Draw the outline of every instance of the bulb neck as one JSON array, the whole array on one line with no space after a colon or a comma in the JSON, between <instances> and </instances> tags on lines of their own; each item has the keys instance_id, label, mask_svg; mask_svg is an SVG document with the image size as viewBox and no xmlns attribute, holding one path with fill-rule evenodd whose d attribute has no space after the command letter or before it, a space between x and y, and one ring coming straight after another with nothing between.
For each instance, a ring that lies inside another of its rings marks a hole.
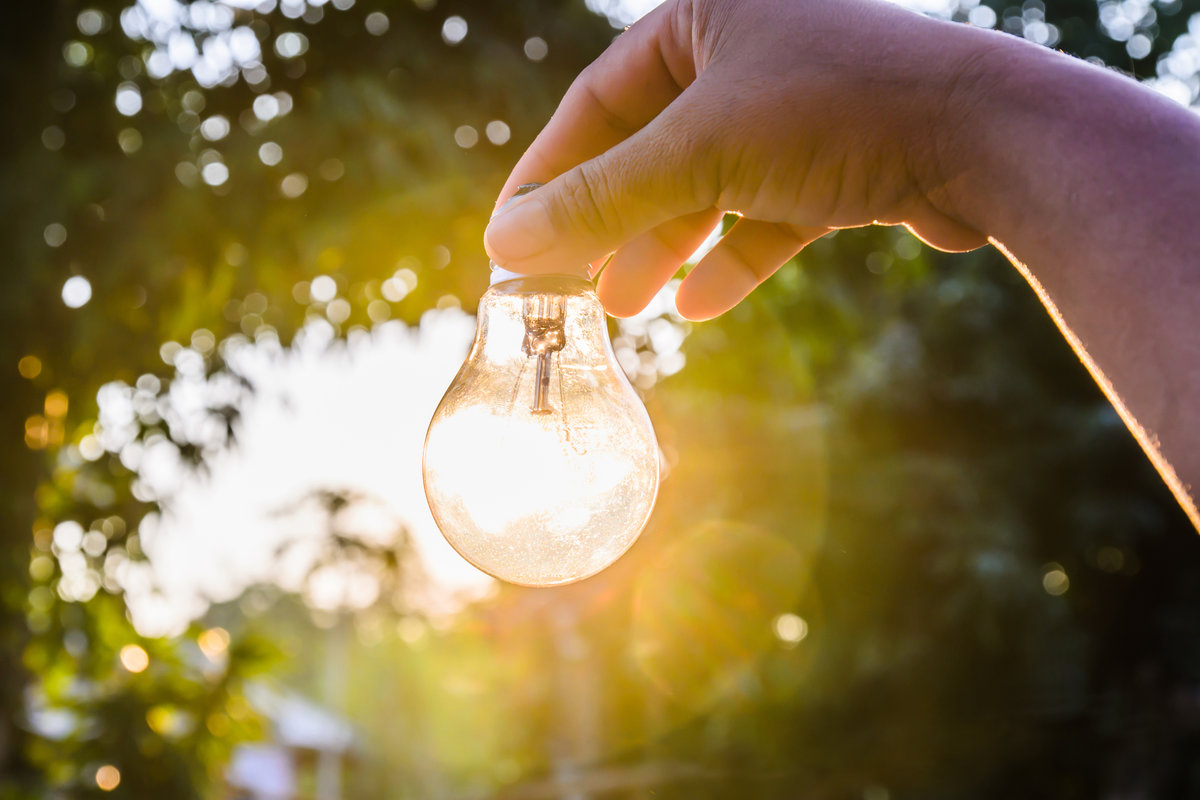
<instances>
[{"instance_id":1,"label":"bulb neck","mask_svg":"<svg viewBox=\"0 0 1200 800\"><path fill-rule=\"evenodd\" d=\"M489 286L493 286L502 283L515 280L534 280L541 278L572 282L577 281L582 281L591 286L592 282L586 271L554 273L534 275L515 272L498 266L493 262L489 262L491 267Z\"/></svg>"},{"instance_id":2,"label":"bulb neck","mask_svg":"<svg viewBox=\"0 0 1200 800\"><path fill-rule=\"evenodd\" d=\"M575 295L585 292L595 292L595 286L591 279L577 274L552 274L530 275L509 272L507 277L492 280L490 292L511 295L528 295L539 294L562 295Z\"/></svg>"},{"instance_id":3,"label":"bulb neck","mask_svg":"<svg viewBox=\"0 0 1200 800\"><path fill-rule=\"evenodd\" d=\"M524 277L521 273L517 273L497 266L494 262L491 262L491 268L489 285L495 285L506 281L518 279Z\"/></svg>"}]
</instances>

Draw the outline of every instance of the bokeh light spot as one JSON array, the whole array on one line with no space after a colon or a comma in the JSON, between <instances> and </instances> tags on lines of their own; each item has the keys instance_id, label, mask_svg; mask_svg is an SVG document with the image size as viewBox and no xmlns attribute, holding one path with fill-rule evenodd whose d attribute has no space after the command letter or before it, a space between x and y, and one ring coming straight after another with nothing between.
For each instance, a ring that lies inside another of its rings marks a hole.
<instances>
[{"instance_id":1,"label":"bokeh light spot","mask_svg":"<svg viewBox=\"0 0 1200 800\"><path fill-rule=\"evenodd\" d=\"M69 278L63 284L61 295L65 305L70 308L79 308L88 303L92 296L92 288L90 283L85 277L76 275Z\"/></svg>"},{"instance_id":2,"label":"bokeh light spot","mask_svg":"<svg viewBox=\"0 0 1200 800\"><path fill-rule=\"evenodd\" d=\"M511 136L511 132L509 126L504 122L500 120L493 120L486 125L485 132L488 139L493 145L502 145L508 142Z\"/></svg>"},{"instance_id":3,"label":"bokeh light spot","mask_svg":"<svg viewBox=\"0 0 1200 800\"><path fill-rule=\"evenodd\" d=\"M288 59L298 57L307 51L308 47L308 39L302 34L290 31L281 34L276 38L274 46L276 52L281 58Z\"/></svg>"},{"instance_id":4,"label":"bokeh light spot","mask_svg":"<svg viewBox=\"0 0 1200 800\"><path fill-rule=\"evenodd\" d=\"M175 168L175 174L180 183L185 186L195 186L199 177L199 169L193 164L189 162L179 162Z\"/></svg>"},{"instance_id":5,"label":"bokeh light spot","mask_svg":"<svg viewBox=\"0 0 1200 800\"><path fill-rule=\"evenodd\" d=\"M1052 596L1060 596L1066 593L1070 586L1070 581L1068 576L1064 569L1061 565L1052 562L1043 567L1043 571L1042 584L1045 591Z\"/></svg>"},{"instance_id":6,"label":"bokeh light spot","mask_svg":"<svg viewBox=\"0 0 1200 800\"><path fill-rule=\"evenodd\" d=\"M229 35L228 44L234 62L240 65L252 65L260 59L261 49L257 38L252 29L246 26L242 26L232 30Z\"/></svg>"},{"instance_id":7,"label":"bokeh light spot","mask_svg":"<svg viewBox=\"0 0 1200 800\"><path fill-rule=\"evenodd\" d=\"M18 371L21 376L27 379L33 379L42 373L42 363L40 359L33 355L27 355L18 360Z\"/></svg>"},{"instance_id":8,"label":"bokeh light spot","mask_svg":"<svg viewBox=\"0 0 1200 800\"><path fill-rule=\"evenodd\" d=\"M266 312L269 304L269 300L265 294L258 292L252 292L246 296L243 302L243 307L247 313L260 315Z\"/></svg>"},{"instance_id":9,"label":"bokeh light spot","mask_svg":"<svg viewBox=\"0 0 1200 800\"><path fill-rule=\"evenodd\" d=\"M44 240L47 245L53 248L59 247L66 241L67 233L65 226L60 223L51 223L44 228L43 235Z\"/></svg>"},{"instance_id":10,"label":"bokeh light spot","mask_svg":"<svg viewBox=\"0 0 1200 800\"><path fill-rule=\"evenodd\" d=\"M901 231L893 246L895 252L901 259L910 260L917 258L922 253L922 246L919 240L906 231Z\"/></svg>"},{"instance_id":11,"label":"bokeh light spot","mask_svg":"<svg viewBox=\"0 0 1200 800\"><path fill-rule=\"evenodd\" d=\"M524 54L530 61L539 62L546 58L548 54L548 45L546 41L540 37L535 36L526 40L523 47Z\"/></svg>"},{"instance_id":12,"label":"bokeh light spot","mask_svg":"<svg viewBox=\"0 0 1200 800\"><path fill-rule=\"evenodd\" d=\"M994 28L997 21L997 17L996 13L993 9L986 5L981 4L972 9L968 13L968 22L973 26L983 28Z\"/></svg>"},{"instance_id":13,"label":"bokeh light spot","mask_svg":"<svg viewBox=\"0 0 1200 800\"><path fill-rule=\"evenodd\" d=\"M312 280L309 289L309 293L312 299L317 302L327 303L335 297L337 293L337 285L335 281L332 277L325 275L319 275Z\"/></svg>"},{"instance_id":14,"label":"bokeh light spot","mask_svg":"<svg viewBox=\"0 0 1200 800\"><path fill-rule=\"evenodd\" d=\"M44 401L44 412L48 418L62 419L65 416L69 408L69 399L66 393L60 390L54 390L47 394Z\"/></svg>"},{"instance_id":15,"label":"bokeh light spot","mask_svg":"<svg viewBox=\"0 0 1200 800\"><path fill-rule=\"evenodd\" d=\"M475 128L471 126L464 125L457 128L454 133L454 137L456 144L462 148L469 149L475 146L478 142L479 137L478 132Z\"/></svg>"},{"instance_id":16,"label":"bokeh light spot","mask_svg":"<svg viewBox=\"0 0 1200 800\"><path fill-rule=\"evenodd\" d=\"M154 50L146 59L146 72L151 78L160 79L164 78L172 72L173 66L170 56L166 50L160 48Z\"/></svg>"},{"instance_id":17,"label":"bokeh light spot","mask_svg":"<svg viewBox=\"0 0 1200 800\"><path fill-rule=\"evenodd\" d=\"M212 662L217 663L225 654L229 646L231 638L229 633L224 628L215 627L202 632L197 639L197 643L205 657Z\"/></svg>"},{"instance_id":18,"label":"bokeh light spot","mask_svg":"<svg viewBox=\"0 0 1200 800\"><path fill-rule=\"evenodd\" d=\"M76 41L72 41L63 46L63 57L67 64L73 67L83 67L92 59L92 48L88 45L82 42Z\"/></svg>"},{"instance_id":19,"label":"bokeh light spot","mask_svg":"<svg viewBox=\"0 0 1200 800\"><path fill-rule=\"evenodd\" d=\"M160 345L159 354L163 362L169 365L173 365L176 356L182 349L182 345L174 341L169 341Z\"/></svg>"},{"instance_id":20,"label":"bokeh light spot","mask_svg":"<svg viewBox=\"0 0 1200 800\"><path fill-rule=\"evenodd\" d=\"M276 143L272 141L264 142L259 148L258 153L260 159L265 165L272 166L276 165L281 161L283 154L282 148Z\"/></svg>"},{"instance_id":21,"label":"bokeh light spot","mask_svg":"<svg viewBox=\"0 0 1200 800\"><path fill-rule=\"evenodd\" d=\"M114 103L119 113L125 116L134 116L142 109L143 102L140 90L133 82L122 82L117 89Z\"/></svg>"},{"instance_id":22,"label":"bokeh light spot","mask_svg":"<svg viewBox=\"0 0 1200 800\"><path fill-rule=\"evenodd\" d=\"M345 172L345 167L343 162L337 158L329 158L322 162L318 169L320 176L325 180L331 182L337 181L343 177Z\"/></svg>"},{"instance_id":23,"label":"bokeh light spot","mask_svg":"<svg viewBox=\"0 0 1200 800\"><path fill-rule=\"evenodd\" d=\"M82 550L89 556L95 558L103 554L107 548L107 539L102 531L92 530L84 535L82 545Z\"/></svg>"},{"instance_id":24,"label":"bokeh light spot","mask_svg":"<svg viewBox=\"0 0 1200 800\"><path fill-rule=\"evenodd\" d=\"M201 112L206 106L206 98L203 92L195 89L190 89L184 93L181 99L181 103L184 109L190 112L197 114Z\"/></svg>"},{"instance_id":25,"label":"bokeh light spot","mask_svg":"<svg viewBox=\"0 0 1200 800\"><path fill-rule=\"evenodd\" d=\"M89 434L83 437L79 443L79 448L81 457L90 462L96 461L103 456L105 451L98 438L95 435Z\"/></svg>"},{"instance_id":26,"label":"bokeh light spot","mask_svg":"<svg viewBox=\"0 0 1200 800\"><path fill-rule=\"evenodd\" d=\"M35 581L42 582L50 579L54 573L54 560L48 556L44 555L39 555L31 559L29 567L29 574Z\"/></svg>"},{"instance_id":27,"label":"bokeh light spot","mask_svg":"<svg viewBox=\"0 0 1200 800\"><path fill-rule=\"evenodd\" d=\"M254 101L252 106L253 112L258 119L265 122L274 118L280 114L280 105L278 99L273 95L265 94L257 97Z\"/></svg>"},{"instance_id":28,"label":"bokeh light spot","mask_svg":"<svg viewBox=\"0 0 1200 800\"><path fill-rule=\"evenodd\" d=\"M145 717L147 724L155 733L168 738L177 738L189 732L193 728L191 715L174 706L167 704L160 704L152 707L148 710Z\"/></svg>"},{"instance_id":29,"label":"bokeh light spot","mask_svg":"<svg viewBox=\"0 0 1200 800\"><path fill-rule=\"evenodd\" d=\"M376 36L380 36L387 32L390 26L390 21L385 13L377 11L367 15L364 22L367 32L372 35Z\"/></svg>"},{"instance_id":30,"label":"bokeh light spot","mask_svg":"<svg viewBox=\"0 0 1200 800\"><path fill-rule=\"evenodd\" d=\"M100 767L95 774L95 781L98 787L103 791L112 791L119 786L121 779L120 771L113 765L107 764Z\"/></svg>"},{"instance_id":31,"label":"bokeh light spot","mask_svg":"<svg viewBox=\"0 0 1200 800\"><path fill-rule=\"evenodd\" d=\"M407 267L402 267L396 271L392 277L384 281L381 287L381 292L386 299L391 302L398 302L404 299L417 285L418 281L415 271Z\"/></svg>"},{"instance_id":32,"label":"bokeh light spot","mask_svg":"<svg viewBox=\"0 0 1200 800\"><path fill-rule=\"evenodd\" d=\"M1138 33L1131 36L1126 45L1126 50L1130 57L1139 60L1149 55L1152 50L1152 40L1145 33Z\"/></svg>"},{"instance_id":33,"label":"bokeh light spot","mask_svg":"<svg viewBox=\"0 0 1200 800\"><path fill-rule=\"evenodd\" d=\"M808 623L801 617L792 613L785 613L777 616L772 624L776 637L787 646L794 646L807 637L808 633Z\"/></svg>"},{"instance_id":34,"label":"bokeh light spot","mask_svg":"<svg viewBox=\"0 0 1200 800\"><path fill-rule=\"evenodd\" d=\"M130 644L122 647L119 653L119 658L122 665L127 671L137 674L146 670L149 665L149 658L147 653L141 646L134 644Z\"/></svg>"},{"instance_id":35,"label":"bokeh light spot","mask_svg":"<svg viewBox=\"0 0 1200 800\"><path fill-rule=\"evenodd\" d=\"M201 327L191 334L191 347L204 355L212 352L216 343L214 334L210 331Z\"/></svg>"},{"instance_id":36,"label":"bokeh light spot","mask_svg":"<svg viewBox=\"0 0 1200 800\"><path fill-rule=\"evenodd\" d=\"M391 315L391 308L387 301L378 299L370 302L367 308L367 314L373 323L381 323L387 321Z\"/></svg>"},{"instance_id":37,"label":"bokeh light spot","mask_svg":"<svg viewBox=\"0 0 1200 800\"><path fill-rule=\"evenodd\" d=\"M326 310L326 317L334 324L342 324L349 318L352 309L349 302L344 298L337 298L328 303Z\"/></svg>"},{"instance_id":38,"label":"bokeh light spot","mask_svg":"<svg viewBox=\"0 0 1200 800\"><path fill-rule=\"evenodd\" d=\"M76 23L79 32L87 36L93 36L102 32L108 27L108 20L107 15L100 11L95 9L86 9L77 14Z\"/></svg>"},{"instance_id":39,"label":"bokeh light spot","mask_svg":"<svg viewBox=\"0 0 1200 800\"><path fill-rule=\"evenodd\" d=\"M443 24L441 34L444 41L451 46L461 43L468 33L468 25L465 19L460 16L455 15L447 18Z\"/></svg>"},{"instance_id":40,"label":"bokeh light spot","mask_svg":"<svg viewBox=\"0 0 1200 800\"><path fill-rule=\"evenodd\" d=\"M41 139L44 147L48 150L53 152L62 148L65 143L65 135L62 129L56 125L51 125L43 129Z\"/></svg>"},{"instance_id":41,"label":"bokeh light spot","mask_svg":"<svg viewBox=\"0 0 1200 800\"><path fill-rule=\"evenodd\" d=\"M288 175L282 179L280 186L281 191L283 195L289 198L295 198L301 196L308 189L308 178L302 173L296 172Z\"/></svg>"},{"instance_id":42,"label":"bokeh light spot","mask_svg":"<svg viewBox=\"0 0 1200 800\"><path fill-rule=\"evenodd\" d=\"M201 173L202 178L205 183L211 186L219 186L225 183L229 177L229 171L227 166L221 162L212 162L207 164L202 168Z\"/></svg>"},{"instance_id":43,"label":"bokeh light spot","mask_svg":"<svg viewBox=\"0 0 1200 800\"><path fill-rule=\"evenodd\" d=\"M231 127L229 120L225 116L217 114L210 117L203 121L200 127L201 134L207 141L216 141L225 137L230 133Z\"/></svg>"},{"instance_id":44,"label":"bokeh light spot","mask_svg":"<svg viewBox=\"0 0 1200 800\"><path fill-rule=\"evenodd\" d=\"M59 553L74 551L81 547L84 531L81 525L73 520L66 520L54 526L52 537L53 544Z\"/></svg>"},{"instance_id":45,"label":"bokeh light spot","mask_svg":"<svg viewBox=\"0 0 1200 800\"><path fill-rule=\"evenodd\" d=\"M117 139L119 147L125 154L130 155L137 152L142 147L143 141L141 134L136 128L124 128L118 134Z\"/></svg>"}]
</instances>

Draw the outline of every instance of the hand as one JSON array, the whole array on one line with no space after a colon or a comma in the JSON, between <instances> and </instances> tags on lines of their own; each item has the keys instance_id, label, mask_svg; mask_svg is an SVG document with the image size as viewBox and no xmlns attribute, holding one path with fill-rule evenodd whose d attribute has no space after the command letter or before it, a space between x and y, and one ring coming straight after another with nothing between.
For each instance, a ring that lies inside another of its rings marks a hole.
<instances>
[{"instance_id":1,"label":"hand","mask_svg":"<svg viewBox=\"0 0 1200 800\"><path fill-rule=\"evenodd\" d=\"M545 273L587 262L597 267L615 251L599 278L599 296L610 312L621 317L639 312L729 211L743 217L685 278L676 297L680 313L691 319L709 319L731 308L808 243L832 229L872 224L904 224L936 248L958 251L983 245L987 237L960 220L943 189L955 179L956 134L970 107L963 86L973 85L974 57L1008 37L935 21L876 0L672 0L634 25L576 79L551 120L513 170L497 205L527 182L547 185L507 206L489 225L485 245L494 262L518 272Z\"/></svg>"},{"instance_id":2,"label":"hand","mask_svg":"<svg viewBox=\"0 0 1200 800\"><path fill-rule=\"evenodd\" d=\"M614 315L637 313L729 210L743 217L686 277L675 299L680 313L695 320L715 316L731 308L802 247L831 228L904 223L926 242L946 250L972 249L990 238L1021 270L1200 530L1194 487L1200 486L1200 348L1196 347L1195 322L1200 306L1195 254L1200 250L1200 116L1115 73L1003 34L929 19L876 0L672 0L632 27L574 82L553 118L519 162L500 196L505 200L524 182L547 185L504 208L490 223L484 242L493 260L517 272L554 272L613 256L598 279L600 298Z\"/></svg>"}]
</instances>

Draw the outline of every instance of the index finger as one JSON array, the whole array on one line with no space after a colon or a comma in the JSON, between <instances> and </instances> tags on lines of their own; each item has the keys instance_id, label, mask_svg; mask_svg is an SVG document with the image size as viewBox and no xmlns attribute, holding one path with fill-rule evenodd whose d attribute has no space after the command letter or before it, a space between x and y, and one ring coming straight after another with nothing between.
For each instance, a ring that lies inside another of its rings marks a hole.
<instances>
[{"instance_id":1,"label":"index finger","mask_svg":"<svg viewBox=\"0 0 1200 800\"><path fill-rule=\"evenodd\" d=\"M543 183L604 152L648 124L695 79L690 3L674 0L655 9L624 32L602 55L577 76L549 121L515 166L497 200L497 208L523 184Z\"/></svg>"}]
</instances>

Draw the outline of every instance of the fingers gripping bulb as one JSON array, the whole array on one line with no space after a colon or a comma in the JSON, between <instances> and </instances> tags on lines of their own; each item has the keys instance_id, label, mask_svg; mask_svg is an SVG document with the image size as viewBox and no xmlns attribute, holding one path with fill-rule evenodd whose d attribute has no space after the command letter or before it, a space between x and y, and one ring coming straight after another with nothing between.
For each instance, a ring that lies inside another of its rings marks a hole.
<instances>
[{"instance_id":1,"label":"fingers gripping bulb","mask_svg":"<svg viewBox=\"0 0 1200 800\"><path fill-rule=\"evenodd\" d=\"M615 361L602 308L588 279L560 275L515 278L494 283L479 303L477 336L469 354L434 415L426 438L423 468L426 495L438 526L452 546L471 563L498 578L523 585L550 586L587 578L612 563L632 545L649 517L658 489L658 447L646 410Z\"/></svg>"},{"instance_id":2,"label":"fingers gripping bulb","mask_svg":"<svg viewBox=\"0 0 1200 800\"><path fill-rule=\"evenodd\" d=\"M515 193L499 207L493 215L493 219L497 215L504 212L512 203L540 188L544 184L536 183L528 183L519 186ZM494 262L490 262L491 274L491 284L523 277L523 274L501 267ZM564 268L561 274L589 278L590 274L586 264L577 269Z\"/></svg>"},{"instance_id":3,"label":"fingers gripping bulb","mask_svg":"<svg viewBox=\"0 0 1200 800\"><path fill-rule=\"evenodd\" d=\"M493 284L522 277L521 273L514 272L501 267L494 262L489 262L491 271L490 283ZM543 184L535 183L530 183L519 186L515 193L498 208L493 214L493 218L520 197L525 196L538 188Z\"/></svg>"}]
</instances>

